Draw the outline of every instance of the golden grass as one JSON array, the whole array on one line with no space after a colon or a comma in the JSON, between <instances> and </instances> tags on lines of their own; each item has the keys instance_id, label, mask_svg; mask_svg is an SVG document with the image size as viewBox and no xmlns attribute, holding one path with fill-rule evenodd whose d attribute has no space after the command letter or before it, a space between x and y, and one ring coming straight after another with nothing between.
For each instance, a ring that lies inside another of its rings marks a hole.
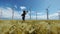
<instances>
[{"instance_id":1,"label":"golden grass","mask_svg":"<svg viewBox=\"0 0 60 34\"><path fill-rule=\"evenodd\" d=\"M26 21L22 23L22 20L0 20L0 34L60 34L60 20L36 20L38 21L34 20L26 20Z\"/></svg>"}]
</instances>

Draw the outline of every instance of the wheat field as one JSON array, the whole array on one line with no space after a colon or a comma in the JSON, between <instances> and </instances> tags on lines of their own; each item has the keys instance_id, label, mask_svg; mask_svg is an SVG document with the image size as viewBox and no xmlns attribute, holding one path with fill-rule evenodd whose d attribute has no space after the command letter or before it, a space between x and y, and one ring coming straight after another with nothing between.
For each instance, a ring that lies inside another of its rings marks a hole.
<instances>
[{"instance_id":1,"label":"wheat field","mask_svg":"<svg viewBox=\"0 0 60 34\"><path fill-rule=\"evenodd\" d=\"M36 20L38 21L34 20L26 20L26 21L22 23L22 20L0 20L0 34L60 34L60 20Z\"/></svg>"}]
</instances>

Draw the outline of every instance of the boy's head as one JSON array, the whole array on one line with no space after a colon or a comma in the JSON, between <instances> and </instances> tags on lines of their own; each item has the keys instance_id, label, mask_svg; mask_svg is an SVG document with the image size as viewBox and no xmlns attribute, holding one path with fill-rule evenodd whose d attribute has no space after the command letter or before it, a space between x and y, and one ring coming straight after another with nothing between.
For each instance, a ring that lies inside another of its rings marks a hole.
<instances>
[{"instance_id":1,"label":"boy's head","mask_svg":"<svg viewBox=\"0 0 60 34\"><path fill-rule=\"evenodd\" d=\"M23 13L27 13L29 11L23 10Z\"/></svg>"},{"instance_id":2,"label":"boy's head","mask_svg":"<svg viewBox=\"0 0 60 34\"><path fill-rule=\"evenodd\" d=\"M24 10L23 12L25 12Z\"/></svg>"}]
</instances>

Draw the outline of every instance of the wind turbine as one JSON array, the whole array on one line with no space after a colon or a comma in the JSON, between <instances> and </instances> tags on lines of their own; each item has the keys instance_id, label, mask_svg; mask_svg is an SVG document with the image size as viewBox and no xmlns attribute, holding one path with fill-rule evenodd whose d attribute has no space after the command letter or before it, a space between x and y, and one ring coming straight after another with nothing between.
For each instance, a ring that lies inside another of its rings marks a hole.
<instances>
[{"instance_id":1,"label":"wind turbine","mask_svg":"<svg viewBox=\"0 0 60 34\"><path fill-rule=\"evenodd\" d=\"M59 21L60 19L60 11L59 13Z\"/></svg>"},{"instance_id":2,"label":"wind turbine","mask_svg":"<svg viewBox=\"0 0 60 34\"><path fill-rule=\"evenodd\" d=\"M31 19L31 8L29 8L30 12L30 21Z\"/></svg>"},{"instance_id":3,"label":"wind turbine","mask_svg":"<svg viewBox=\"0 0 60 34\"><path fill-rule=\"evenodd\" d=\"M16 4L12 9L12 21L14 18L14 11L16 7L17 10L17 8Z\"/></svg>"},{"instance_id":4,"label":"wind turbine","mask_svg":"<svg viewBox=\"0 0 60 34\"><path fill-rule=\"evenodd\" d=\"M12 8L13 9L12 12L12 21L14 17L14 9Z\"/></svg>"},{"instance_id":5,"label":"wind turbine","mask_svg":"<svg viewBox=\"0 0 60 34\"><path fill-rule=\"evenodd\" d=\"M36 21L37 19L37 10L36 12Z\"/></svg>"},{"instance_id":6,"label":"wind turbine","mask_svg":"<svg viewBox=\"0 0 60 34\"><path fill-rule=\"evenodd\" d=\"M0 11L0 20L2 17L2 8Z\"/></svg>"},{"instance_id":7,"label":"wind turbine","mask_svg":"<svg viewBox=\"0 0 60 34\"><path fill-rule=\"evenodd\" d=\"M60 19L60 10L58 13L59 21Z\"/></svg>"},{"instance_id":8,"label":"wind turbine","mask_svg":"<svg viewBox=\"0 0 60 34\"><path fill-rule=\"evenodd\" d=\"M47 13L46 11L47 15L47 20L49 20L49 10L48 9L50 8L50 4L47 9L46 7L46 9Z\"/></svg>"}]
</instances>

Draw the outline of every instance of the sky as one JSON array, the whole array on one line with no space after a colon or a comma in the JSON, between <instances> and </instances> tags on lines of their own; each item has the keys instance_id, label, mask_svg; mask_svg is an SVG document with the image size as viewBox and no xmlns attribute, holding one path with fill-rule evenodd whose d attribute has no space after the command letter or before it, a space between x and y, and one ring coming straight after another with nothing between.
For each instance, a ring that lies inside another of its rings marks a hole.
<instances>
[{"instance_id":1,"label":"sky","mask_svg":"<svg viewBox=\"0 0 60 34\"><path fill-rule=\"evenodd\" d=\"M3 19L12 19L12 11L14 11L14 19L21 19L21 15L23 10L24 9L28 11L28 14L26 15L26 19L30 19L30 10L31 12L32 17L31 15L32 20L33 19L36 19L36 11L37 13L37 18L38 20L45 19L46 19L46 10L47 8L49 12L49 19L59 19L58 14L59 11L60 13L60 0L0 0L0 18ZM2 10L2 14L1 16L1 12ZM48 7L49 7L50 8L48 8Z\"/></svg>"}]
</instances>

